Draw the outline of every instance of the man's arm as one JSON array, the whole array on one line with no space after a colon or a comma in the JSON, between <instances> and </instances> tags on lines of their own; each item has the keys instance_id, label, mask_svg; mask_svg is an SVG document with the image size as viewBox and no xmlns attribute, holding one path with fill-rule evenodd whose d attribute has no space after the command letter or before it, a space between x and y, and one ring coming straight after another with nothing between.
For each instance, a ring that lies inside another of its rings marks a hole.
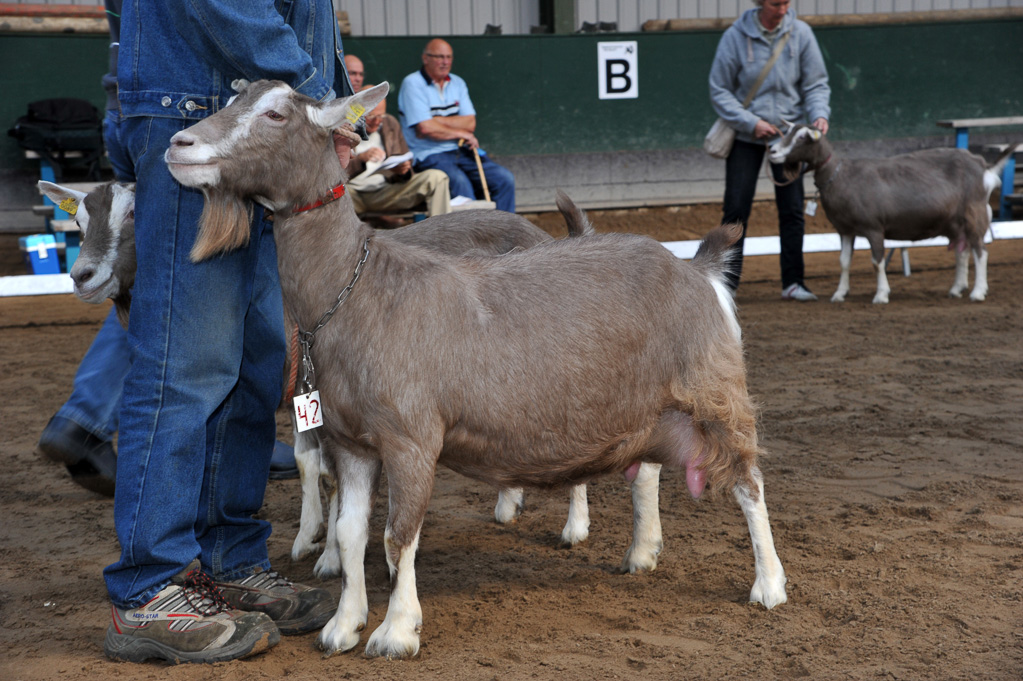
<instances>
[{"instance_id":1,"label":"man's arm","mask_svg":"<svg viewBox=\"0 0 1023 681\"><path fill-rule=\"evenodd\" d=\"M471 148L478 148L478 142L474 134L477 117L473 116L434 116L415 125L417 136L440 141L449 140L463 140Z\"/></svg>"}]
</instances>

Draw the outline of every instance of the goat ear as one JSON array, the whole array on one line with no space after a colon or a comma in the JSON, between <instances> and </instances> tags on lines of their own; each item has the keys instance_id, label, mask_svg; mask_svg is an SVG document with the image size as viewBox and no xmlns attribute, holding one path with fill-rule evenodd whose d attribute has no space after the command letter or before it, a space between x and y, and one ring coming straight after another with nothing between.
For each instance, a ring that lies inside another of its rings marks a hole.
<instances>
[{"instance_id":1,"label":"goat ear","mask_svg":"<svg viewBox=\"0 0 1023 681\"><path fill-rule=\"evenodd\" d=\"M73 215L77 212L78 206L84 199L87 194L49 182L40 180L37 184L39 191L49 198L63 210L69 214Z\"/></svg>"},{"instance_id":2,"label":"goat ear","mask_svg":"<svg viewBox=\"0 0 1023 681\"><path fill-rule=\"evenodd\" d=\"M363 116L377 106L386 96L390 88L386 81L376 86L364 90L350 97L336 99L319 106L309 106L309 119L315 124L323 128L332 130L338 128L347 121L353 128Z\"/></svg>"},{"instance_id":3,"label":"goat ear","mask_svg":"<svg viewBox=\"0 0 1023 681\"><path fill-rule=\"evenodd\" d=\"M237 79L232 81L231 86L234 91L240 94L250 86L250 81L243 79Z\"/></svg>"}]
</instances>

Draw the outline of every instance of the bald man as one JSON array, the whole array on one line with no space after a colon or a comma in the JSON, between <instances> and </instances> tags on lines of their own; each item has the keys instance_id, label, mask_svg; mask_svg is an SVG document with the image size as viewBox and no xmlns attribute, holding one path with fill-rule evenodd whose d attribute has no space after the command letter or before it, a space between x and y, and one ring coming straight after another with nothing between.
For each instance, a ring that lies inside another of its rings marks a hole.
<instances>
[{"instance_id":1,"label":"bald man","mask_svg":"<svg viewBox=\"0 0 1023 681\"><path fill-rule=\"evenodd\" d=\"M362 61L357 56L350 54L346 54L344 59L345 66L354 92L358 92L362 90L364 79L364 66Z\"/></svg>"},{"instance_id":2,"label":"bald man","mask_svg":"<svg viewBox=\"0 0 1023 681\"><path fill-rule=\"evenodd\" d=\"M491 197L499 210L515 212L515 187L512 173L491 160L479 144L475 135L476 113L465 81L451 72L453 53L451 45L442 39L434 39L428 42L422 54L422 68L403 79L398 98L399 117L407 143L414 156L414 167L417 171L440 169L449 176L451 197L483 198L482 183L472 150L477 148Z\"/></svg>"}]
</instances>

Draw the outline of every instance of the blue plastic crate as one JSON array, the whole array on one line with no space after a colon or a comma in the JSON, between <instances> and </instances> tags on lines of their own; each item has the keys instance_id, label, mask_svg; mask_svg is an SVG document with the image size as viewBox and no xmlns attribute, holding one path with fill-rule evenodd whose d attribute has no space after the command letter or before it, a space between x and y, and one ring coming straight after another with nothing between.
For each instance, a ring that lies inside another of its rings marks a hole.
<instances>
[{"instance_id":1,"label":"blue plastic crate","mask_svg":"<svg viewBox=\"0 0 1023 681\"><path fill-rule=\"evenodd\" d=\"M59 274L61 271L57 253L56 241L52 234L38 234L19 238L19 245L26 266L30 274Z\"/></svg>"}]
</instances>

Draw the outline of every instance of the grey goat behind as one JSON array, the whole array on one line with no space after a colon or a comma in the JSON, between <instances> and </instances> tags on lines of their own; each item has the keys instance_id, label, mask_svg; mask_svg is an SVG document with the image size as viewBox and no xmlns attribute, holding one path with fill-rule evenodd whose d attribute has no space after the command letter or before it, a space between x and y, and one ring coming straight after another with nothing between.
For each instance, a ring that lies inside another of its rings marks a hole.
<instances>
[{"instance_id":1,"label":"grey goat behind","mask_svg":"<svg viewBox=\"0 0 1023 681\"><path fill-rule=\"evenodd\" d=\"M86 193L45 181L38 181L38 188L57 205L69 200L74 207L74 217L81 233L81 246L79 254L69 273L74 283L74 293L85 302L99 304L110 298L114 302L120 323L126 326L131 302L131 288L135 280L136 262L134 239L134 206L135 184L112 181L104 183Z\"/></svg>"}]
</instances>

